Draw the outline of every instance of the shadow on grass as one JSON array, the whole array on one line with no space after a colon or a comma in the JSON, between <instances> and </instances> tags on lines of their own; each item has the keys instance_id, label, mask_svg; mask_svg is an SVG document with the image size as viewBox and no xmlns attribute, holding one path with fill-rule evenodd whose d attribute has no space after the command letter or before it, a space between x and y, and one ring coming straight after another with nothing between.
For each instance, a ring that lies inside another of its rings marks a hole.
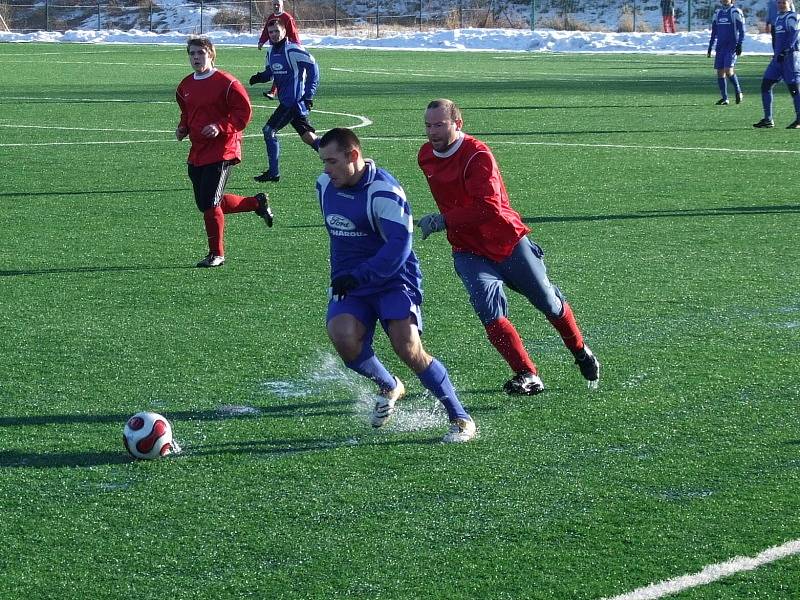
<instances>
[{"instance_id":1,"label":"shadow on grass","mask_svg":"<svg viewBox=\"0 0 800 600\"><path fill-rule=\"evenodd\" d=\"M640 211L622 214L592 215L557 216L525 217L522 222L529 223L548 223L593 221L639 219L686 217L731 216L770 214L795 213L800 212L800 203L791 205L771 206L755 206L708 208L680 210L662 210Z\"/></svg>"},{"instance_id":2,"label":"shadow on grass","mask_svg":"<svg viewBox=\"0 0 800 600\"><path fill-rule=\"evenodd\" d=\"M251 410L236 411L235 408L223 407L217 409L201 411L161 411L157 408L151 409L162 413L169 421L201 421L260 418L266 416L280 417L341 416L351 414L348 410L335 409L331 411L330 407L352 406L351 400L341 400L339 401L309 402L270 406L244 407ZM19 416L0 416L0 427L10 427L52 425L119 423L122 427L131 414L66 414Z\"/></svg>"},{"instance_id":3,"label":"shadow on grass","mask_svg":"<svg viewBox=\"0 0 800 600\"><path fill-rule=\"evenodd\" d=\"M697 103L684 102L684 103L644 104L608 104L602 105L589 103L569 105L538 105L516 106L478 106L460 107L464 110L482 110L494 112L499 111L511 111L516 112L522 110L561 110L584 109L613 109L618 108L631 109L654 108L658 109L674 107L694 107L700 105ZM485 135L496 135L496 133L488 133ZM472 135L478 135L474 133L469 133Z\"/></svg>"},{"instance_id":4,"label":"shadow on grass","mask_svg":"<svg viewBox=\"0 0 800 600\"><path fill-rule=\"evenodd\" d=\"M254 440L227 442L216 444L194 446L187 451L185 455L196 456L241 455L282 455L321 451L355 446L366 447L374 446L433 445L441 442L441 436L418 438L405 438L389 437L385 434L379 434L366 439L353 437L326 439L262 440Z\"/></svg>"},{"instance_id":5,"label":"shadow on grass","mask_svg":"<svg viewBox=\"0 0 800 600\"><path fill-rule=\"evenodd\" d=\"M188 265L170 266L122 266L114 267L110 266L100 267L75 267L32 269L8 270L0 270L0 277L28 276L37 275L66 274L103 272L124 272L149 271L196 269L195 265L187 264Z\"/></svg>"},{"instance_id":6,"label":"shadow on grass","mask_svg":"<svg viewBox=\"0 0 800 600\"><path fill-rule=\"evenodd\" d=\"M247 440L186 447L181 454L171 456L164 460L179 460L183 458L231 455L250 455L281 456L323 451L346 447L361 446L431 445L442 442L440 437L429 437L416 439L389 437L383 435L364 440L353 437L326 439L281 439ZM14 451L0 451L0 468L44 468L89 467L140 462L125 453L120 443L120 452L49 452L41 453Z\"/></svg>"},{"instance_id":7,"label":"shadow on grass","mask_svg":"<svg viewBox=\"0 0 800 600\"><path fill-rule=\"evenodd\" d=\"M68 196L72 195L77 196L85 196L115 194L135 194L150 193L173 192L190 192L192 187L186 186L175 188L133 189L110 189L66 191L51 190L39 192L0 192L0 198L7 197L35 197L39 196L46 197Z\"/></svg>"}]
</instances>

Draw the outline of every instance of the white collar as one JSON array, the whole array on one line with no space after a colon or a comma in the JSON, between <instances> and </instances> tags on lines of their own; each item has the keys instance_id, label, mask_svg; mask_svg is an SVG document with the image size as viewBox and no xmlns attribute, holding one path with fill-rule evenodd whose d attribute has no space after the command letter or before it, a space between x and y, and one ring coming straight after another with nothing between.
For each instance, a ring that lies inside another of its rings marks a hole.
<instances>
[{"instance_id":1,"label":"white collar","mask_svg":"<svg viewBox=\"0 0 800 600\"><path fill-rule=\"evenodd\" d=\"M461 145L464 139L464 133L460 131L457 140L444 152L439 152L434 149L433 152L434 156L441 158L447 158L451 156L457 152Z\"/></svg>"},{"instance_id":2,"label":"white collar","mask_svg":"<svg viewBox=\"0 0 800 600\"><path fill-rule=\"evenodd\" d=\"M212 67L212 69L205 73L199 74L196 71L194 74L194 79L197 80L203 80L213 75L217 70L216 68Z\"/></svg>"}]
</instances>

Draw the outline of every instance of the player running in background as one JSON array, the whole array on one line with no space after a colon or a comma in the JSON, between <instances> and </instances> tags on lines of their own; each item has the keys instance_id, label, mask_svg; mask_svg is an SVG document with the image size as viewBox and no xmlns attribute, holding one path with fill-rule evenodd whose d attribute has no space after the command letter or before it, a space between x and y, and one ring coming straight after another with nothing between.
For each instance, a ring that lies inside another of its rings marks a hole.
<instances>
[{"instance_id":1,"label":"player running in background","mask_svg":"<svg viewBox=\"0 0 800 600\"><path fill-rule=\"evenodd\" d=\"M672 34L676 33L675 18L675 11L674 0L660 0L660 4L662 15L663 32Z\"/></svg>"},{"instance_id":2,"label":"player running in background","mask_svg":"<svg viewBox=\"0 0 800 600\"><path fill-rule=\"evenodd\" d=\"M504 284L523 295L549 320L573 355L581 373L593 388L599 383L600 363L585 343L572 311L560 290L548 280L541 247L528 239L529 229L511 206L499 168L490 149L484 143L461 131L463 123L460 109L452 100L438 99L428 105L425 115L425 124L428 141L419 151L418 163L425 176L440 213L423 216L419 222L423 241L432 233L445 230L452 248L455 268L465 287L472 305L486 331L489 340L516 374L503 386L508 394L534 395L544 390L544 385L515 327L508 319L507 299L503 289Z\"/></svg>"},{"instance_id":3,"label":"player running in background","mask_svg":"<svg viewBox=\"0 0 800 600\"><path fill-rule=\"evenodd\" d=\"M712 20L710 41L708 47L707 56L710 57L716 41L716 50L714 66L717 71L718 83L722 98L715 103L719 105L729 105L726 76L733 83L735 91L735 100L737 104L742 102L743 96L740 84L734 69L737 57L741 55L743 43L745 36L743 11L733 6L733 0L721 0L722 8L717 9Z\"/></svg>"},{"instance_id":4,"label":"player running in background","mask_svg":"<svg viewBox=\"0 0 800 600\"><path fill-rule=\"evenodd\" d=\"M287 40L285 27L280 20L270 20L267 26L271 42L266 59L265 70L252 76L249 81L250 85L271 80L277 84L279 104L263 128L268 164L268 170L253 178L259 182L278 182L280 178L279 160L280 148L277 133L290 123L304 142L316 150L319 139L315 134L315 130L309 122L308 117L319 80L319 69L312 55L300 46Z\"/></svg>"},{"instance_id":5,"label":"player running in background","mask_svg":"<svg viewBox=\"0 0 800 600\"><path fill-rule=\"evenodd\" d=\"M786 83L792 98L796 115L794 121L788 125L786 129L800 129L800 93L798 84L800 84L800 44L798 38L798 16L789 0L778 0L777 4L779 13L775 21L774 28L775 34L774 55L763 75L761 89L764 117L752 126L759 128L774 128L773 113L773 89L776 83L782 79Z\"/></svg>"},{"instance_id":6,"label":"player running in background","mask_svg":"<svg viewBox=\"0 0 800 600\"><path fill-rule=\"evenodd\" d=\"M189 137L191 146L188 157L188 173L192 183L197 207L203 214L209 249L207 256L197 263L197 267L216 267L224 265L224 214L238 212L255 212L271 227L274 219L266 195L262 193L247 197L224 193L224 188L232 167L241 161L242 151L241 145L242 133L253 115L248 95L241 83L231 75L214 67L216 53L212 42L206 38L193 38L186 43L190 64L194 72L182 80L176 89L176 99L180 109L180 120L175 133L177 140Z\"/></svg>"},{"instance_id":7,"label":"player running in background","mask_svg":"<svg viewBox=\"0 0 800 600\"><path fill-rule=\"evenodd\" d=\"M266 21L258 42L258 49L261 50L266 42L269 41L268 25L269 21L277 19L282 22L286 31L286 38L297 45L301 45L298 28L294 17L289 13L284 10L284 4L283 0L273 0L272 4L273 8L273 13L267 17ZM277 93L277 88L274 82L271 90L263 93L266 98L274 99Z\"/></svg>"},{"instance_id":8,"label":"player running in background","mask_svg":"<svg viewBox=\"0 0 800 600\"><path fill-rule=\"evenodd\" d=\"M328 334L337 352L347 367L376 383L380 391L371 416L372 427L381 427L392 415L396 401L405 394L404 384L389 372L374 353L372 343L376 324L378 320L388 336L395 353L417 376L424 387L440 400L447 412L451 424L443 442L464 442L474 438L476 431L475 424L460 402L445 367L423 349L419 334L422 324L420 306L422 302L421 275L417 258L412 249L412 224L411 210L401 186L390 173L377 167L371 159L365 159L358 137L349 129L333 128L321 138L319 153L325 168L316 185L319 201L330 241L331 288L326 320Z\"/></svg>"}]
</instances>

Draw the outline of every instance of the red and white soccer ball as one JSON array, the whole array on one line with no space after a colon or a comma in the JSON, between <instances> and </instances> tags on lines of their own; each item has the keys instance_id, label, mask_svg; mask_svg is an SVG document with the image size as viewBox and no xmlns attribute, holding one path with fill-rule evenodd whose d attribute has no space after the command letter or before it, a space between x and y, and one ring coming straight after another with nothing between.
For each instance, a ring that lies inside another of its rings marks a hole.
<instances>
[{"instance_id":1,"label":"red and white soccer ball","mask_svg":"<svg viewBox=\"0 0 800 600\"><path fill-rule=\"evenodd\" d=\"M167 419L158 413L150 412L139 412L128 419L123 431L123 442L130 455L137 459L152 459L161 457L177 451L177 446L173 440L171 425Z\"/></svg>"}]
</instances>

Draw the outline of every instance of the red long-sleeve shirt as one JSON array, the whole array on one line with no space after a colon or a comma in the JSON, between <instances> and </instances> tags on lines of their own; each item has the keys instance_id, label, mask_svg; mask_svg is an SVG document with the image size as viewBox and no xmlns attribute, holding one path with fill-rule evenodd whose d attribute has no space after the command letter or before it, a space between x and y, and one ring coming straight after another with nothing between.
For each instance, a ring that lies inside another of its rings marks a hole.
<instances>
[{"instance_id":1,"label":"red long-sleeve shirt","mask_svg":"<svg viewBox=\"0 0 800 600\"><path fill-rule=\"evenodd\" d=\"M454 251L467 251L499 262L509 257L518 241L530 231L516 211L511 207L506 189L495 158L486 144L464 133L446 153L435 152L430 142L423 144L418 155L418 164L425 175L433 197L441 213L445 217L447 237Z\"/></svg>"},{"instance_id":2,"label":"red long-sleeve shirt","mask_svg":"<svg viewBox=\"0 0 800 600\"><path fill-rule=\"evenodd\" d=\"M279 14L272 14L268 16L258 42L259 47L263 46L269 39L268 30L268 22L276 19L282 22L286 30L286 36L288 40L297 44L301 44L299 36L299 31L295 20L291 14L285 11Z\"/></svg>"},{"instance_id":3,"label":"red long-sleeve shirt","mask_svg":"<svg viewBox=\"0 0 800 600\"><path fill-rule=\"evenodd\" d=\"M229 73L215 69L208 77L196 78L194 73L183 79L177 87L176 98L180 108L180 117L179 128L188 128L191 145L187 162L195 166L201 166L224 160L241 161L241 147L242 133L252 117L252 109L248 95L241 83ZM200 134L204 127L210 124L217 125L220 134L213 138L208 138Z\"/></svg>"}]
</instances>

